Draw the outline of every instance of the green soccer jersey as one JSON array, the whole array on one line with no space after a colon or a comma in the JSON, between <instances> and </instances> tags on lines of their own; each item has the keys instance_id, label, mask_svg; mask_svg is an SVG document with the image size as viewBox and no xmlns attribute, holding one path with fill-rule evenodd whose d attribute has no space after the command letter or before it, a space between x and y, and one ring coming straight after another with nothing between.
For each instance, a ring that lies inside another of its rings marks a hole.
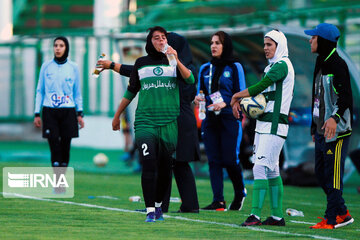
<instances>
[{"instance_id":1,"label":"green soccer jersey","mask_svg":"<svg viewBox=\"0 0 360 240\"><path fill-rule=\"evenodd\" d=\"M179 114L180 105L178 84L176 67L169 66L166 59L157 60L155 61L147 56L138 59L135 64L134 69L131 75L129 85L124 97L130 100L139 92L139 97L135 117L135 121L134 125L135 129L139 127L150 127L163 126L175 120ZM193 83L194 79L192 75L190 78L185 80L190 83Z\"/></svg>"},{"instance_id":2,"label":"green soccer jersey","mask_svg":"<svg viewBox=\"0 0 360 240\"><path fill-rule=\"evenodd\" d=\"M264 71L264 76L260 82L248 89L251 96L257 95L261 92L267 98L267 103L264 114L257 119L256 127L255 131L259 133L264 133L277 135L286 138L288 133L288 116L293 95L295 73L291 62L286 56L274 64L271 64L266 67Z\"/></svg>"}]
</instances>

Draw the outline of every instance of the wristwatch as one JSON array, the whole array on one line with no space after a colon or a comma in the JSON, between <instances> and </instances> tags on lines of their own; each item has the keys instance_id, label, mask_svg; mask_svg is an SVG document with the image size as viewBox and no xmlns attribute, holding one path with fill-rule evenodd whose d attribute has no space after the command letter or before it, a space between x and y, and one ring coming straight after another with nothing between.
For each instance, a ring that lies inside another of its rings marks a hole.
<instances>
[{"instance_id":1,"label":"wristwatch","mask_svg":"<svg viewBox=\"0 0 360 240\"><path fill-rule=\"evenodd\" d=\"M338 115L335 114L330 117L333 118L337 124L340 122L340 119Z\"/></svg>"},{"instance_id":2,"label":"wristwatch","mask_svg":"<svg viewBox=\"0 0 360 240\"><path fill-rule=\"evenodd\" d=\"M110 69L114 69L115 65L115 63L113 62L111 62L110 67Z\"/></svg>"}]
</instances>

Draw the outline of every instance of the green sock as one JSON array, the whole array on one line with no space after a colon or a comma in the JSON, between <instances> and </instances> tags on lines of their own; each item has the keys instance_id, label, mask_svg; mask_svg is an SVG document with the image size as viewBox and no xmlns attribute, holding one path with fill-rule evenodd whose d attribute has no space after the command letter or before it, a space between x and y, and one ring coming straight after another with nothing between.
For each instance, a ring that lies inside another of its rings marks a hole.
<instances>
[{"instance_id":1,"label":"green sock","mask_svg":"<svg viewBox=\"0 0 360 240\"><path fill-rule=\"evenodd\" d=\"M261 212L265 197L266 197L266 193L268 189L268 180L260 179L256 179L258 180L254 180L253 191L252 207L251 214L261 217Z\"/></svg>"},{"instance_id":2,"label":"green sock","mask_svg":"<svg viewBox=\"0 0 360 240\"><path fill-rule=\"evenodd\" d=\"M272 179L267 180L269 181L269 191L271 208L271 212L272 216L277 216L275 217L283 218L282 202L283 198L283 184L282 180L280 176L277 177Z\"/></svg>"}]
</instances>

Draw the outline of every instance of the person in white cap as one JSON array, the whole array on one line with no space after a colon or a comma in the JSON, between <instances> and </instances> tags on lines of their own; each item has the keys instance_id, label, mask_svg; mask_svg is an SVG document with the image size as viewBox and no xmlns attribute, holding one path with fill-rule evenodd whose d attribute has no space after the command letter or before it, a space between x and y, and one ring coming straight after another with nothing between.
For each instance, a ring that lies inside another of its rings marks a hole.
<instances>
[{"instance_id":1,"label":"person in white cap","mask_svg":"<svg viewBox=\"0 0 360 240\"><path fill-rule=\"evenodd\" d=\"M279 169L279 156L288 133L288 116L291 102L293 97L294 81L295 75L293 67L288 55L287 39L281 31L273 30L264 35L264 49L265 55L270 64L265 68L263 76L260 82L244 90L233 95L231 105L233 108L233 113L236 118L239 118L241 109L240 108L239 100L244 97L255 96L261 93L267 98L267 104L264 114L257 119L255 132L254 151L255 163L253 169L254 181L252 207L251 214L241 226L264 225L286 226L283 216L282 202L283 198L283 185ZM270 194L271 216L261 223L261 212L268 189Z\"/></svg>"},{"instance_id":2,"label":"person in white cap","mask_svg":"<svg viewBox=\"0 0 360 240\"><path fill-rule=\"evenodd\" d=\"M340 36L340 32L335 25L324 23L320 23L315 29L309 30L305 30L305 34L312 36L310 40L311 48L311 52L318 54L315 67L313 79L312 104L312 118L311 133L315 146L315 171L319 184L323 189L327 197L327 206L323 220L310 228L314 229L333 229L351 224L354 220L351 216L346 206L342 196L343 190L343 183L344 165L351 134L352 130L351 125L352 123L353 101L348 67L346 63L338 54L336 50L337 41Z\"/></svg>"}]
</instances>

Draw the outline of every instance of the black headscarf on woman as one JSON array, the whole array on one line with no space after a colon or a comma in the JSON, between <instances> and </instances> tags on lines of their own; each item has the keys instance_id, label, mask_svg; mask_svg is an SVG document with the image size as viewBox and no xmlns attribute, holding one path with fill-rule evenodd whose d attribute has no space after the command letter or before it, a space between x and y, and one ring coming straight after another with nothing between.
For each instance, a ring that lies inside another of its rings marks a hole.
<instances>
[{"instance_id":1,"label":"black headscarf on woman","mask_svg":"<svg viewBox=\"0 0 360 240\"><path fill-rule=\"evenodd\" d=\"M192 54L188 43L186 39L182 36L174 32L170 32L167 36L168 44L177 51L178 57L179 59L182 63L183 65L188 67L188 65L192 64Z\"/></svg>"},{"instance_id":2,"label":"black headscarf on woman","mask_svg":"<svg viewBox=\"0 0 360 240\"><path fill-rule=\"evenodd\" d=\"M54 45L57 40L62 40L65 44L65 50L64 54L60 57L59 58L55 56L54 57L54 61L59 64L63 64L67 62L67 59L69 51L69 43L67 39L68 38L62 37L64 36L60 36L56 38L55 37L54 43Z\"/></svg>"},{"instance_id":3,"label":"black headscarf on woman","mask_svg":"<svg viewBox=\"0 0 360 240\"><path fill-rule=\"evenodd\" d=\"M148 33L146 41L147 40L145 48L146 51L149 56L155 59L160 59L164 57L165 55L164 53L160 52L157 51L153 45L151 40L154 32L157 31L159 31L165 34L166 37L167 35L167 33L165 29L159 26L156 26L152 28L147 29L150 30L149 35Z\"/></svg>"},{"instance_id":4,"label":"black headscarf on woman","mask_svg":"<svg viewBox=\"0 0 360 240\"><path fill-rule=\"evenodd\" d=\"M196 69L192 62L192 55L190 47L186 39L182 36L174 32L170 32L167 36L168 44L176 50L178 57L182 64L188 68L192 72L194 76L198 76L197 75ZM180 108L186 108L186 112L187 111L191 111L189 106L192 101L195 97L196 93L196 89L194 84L186 84L178 70L177 74L179 81L178 81L180 93ZM182 114L185 110L182 110L180 114ZM197 82L196 78L194 82Z\"/></svg>"},{"instance_id":5,"label":"black headscarf on woman","mask_svg":"<svg viewBox=\"0 0 360 240\"><path fill-rule=\"evenodd\" d=\"M337 47L337 42L333 42L318 36L317 41L318 47L317 45L317 50L318 56L316 60L316 62L314 74L316 75L320 69L325 60L329 55L333 49Z\"/></svg>"},{"instance_id":6,"label":"black headscarf on woman","mask_svg":"<svg viewBox=\"0 0 360 240\"><path fill-rule=\"evenodd\" d=\"M211 92L215 92L219 90L219 80L221 76L226 65L229 65L235 62L236 62L236 60L233 55L233 47L231 37L226 33L222 31L218 32L219 33L223 33L224 35L223 50L221 55L220 58L218 58L212 57L211 62L215 67L215 71L212 80L211 88ZM213 36L217 35L218 37L218 34L214 34Z\"/></svg>"}]
</instances>

